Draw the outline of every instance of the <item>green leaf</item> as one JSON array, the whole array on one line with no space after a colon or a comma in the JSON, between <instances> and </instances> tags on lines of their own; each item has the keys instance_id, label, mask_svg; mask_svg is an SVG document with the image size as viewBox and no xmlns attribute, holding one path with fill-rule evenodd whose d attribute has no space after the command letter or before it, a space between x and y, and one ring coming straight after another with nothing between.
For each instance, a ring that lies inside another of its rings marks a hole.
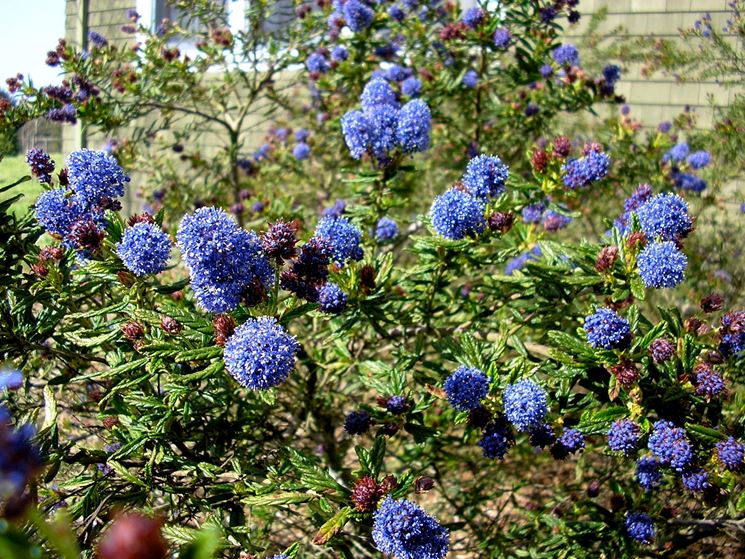
<instances>
[{"instance_id":1,"label":"green leaf","mask_svg":"<svg viewBox=\"0 0 745 559\"><path fill-rule=\"evenodd\" d=\"M324 545L333 537L341 531L348 521L353 511L352 507L344 507L325 523L321 527L313 539L313 543L320 545Z\"/></svg>"}]
</instances>

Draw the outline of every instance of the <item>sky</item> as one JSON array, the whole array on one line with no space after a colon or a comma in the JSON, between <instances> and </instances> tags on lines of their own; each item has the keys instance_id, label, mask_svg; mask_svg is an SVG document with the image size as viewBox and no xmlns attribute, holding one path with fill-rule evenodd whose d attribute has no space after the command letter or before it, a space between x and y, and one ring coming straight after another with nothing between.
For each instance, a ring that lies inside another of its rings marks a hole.
<instances>
[{"instance_id":1,"label":"sky","mask_svg":"<svg viewBox=\"0 0 745 559\"><path fill-rule=\"evenodd\" d=\"M0 87L5 88L5 79L19 72L32 78L35 86L59 83L58 69L49 67L45 64L46 52L55 48L58 39L64 35L65 13L65 0L0 0L3 22L0 27Z\"/></svg>"}]
</instances>

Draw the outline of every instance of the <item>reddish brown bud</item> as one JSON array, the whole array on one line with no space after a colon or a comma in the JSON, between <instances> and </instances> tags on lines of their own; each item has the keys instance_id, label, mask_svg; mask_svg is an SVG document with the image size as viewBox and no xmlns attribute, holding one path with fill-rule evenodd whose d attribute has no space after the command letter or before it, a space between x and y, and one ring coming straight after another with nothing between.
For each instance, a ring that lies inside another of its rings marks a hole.
<instances>
[{"instance_id":1,"label":"reddish brown bud","mask_svg":"<svg viewBox=\"0 0 745 559\"><path fill-rule=\"evenodd\" d=\"M47 245L42 248L39 254L39 259L42 261L57 261L61 260L64 255L64 251L60 246Z\"/></svg>"},{"instance_id":2,"label":"reddish brown bud","mask_svg":"<svg viewBox=\"0 0 745 559\"><path fill-rule=\"evenodd\" d=\"M69 179L68 172L67 168L64 168L59 171L58 175L58 179L60 186L68 186L69 184Z\"/></svg>"},{"instance_id":3,"label":"reddish brown bud","mask_svg":"<svg viewBox=\"0 0 745 559\"><path fill-rule=\"evenodd\" d=\"M161 533L162 520L150 518L137 513L132 513L118 517L102 536L98 548L98 559L163 559L168 551L168 546Z\"/></svg>"},{"instance_id":4,"label":"reddish brown bud","mask_svg":"<svg viewBox=\"0 0 745 559\"><path fill-rule=\"evenodd\" d=\"M627 249L631 250L635 250L646 244L647 239L643 232L632 232L626 240L626 245Z\"/></svg>"},{"instance_id":5,"label":"reddish brown bud","mask_svg":"<svg viewBox=\"0 0 745 559\"><path fill-rule=\"evenodd\" d=\"M596 261L595 267L598 272L603 272L612 268L617 258L619 252L617 246L605 246L599 252Z\"/></svg>"},{"instance_id":6,"label":"reddish brown bud","mask_svg":"<svg viewBox=\"0 0 745 559\"><path fill-rule=\"evenodd\" d=\"M538 173L543 173L548 166L550 159L548 152L544 149L538 149L533 152L531 158L531 164L534 170Z\"/></svg>"},{"instance_id":7,"label":"reddish brown bud","mask_svg":"<svg viewBox=\"0 0 745 559\"><path fill-rule=\"evenodd\" d=\"M721 309L723 304L723 300L722 296L716 293L712 293L702 298L700 304L701 308L705 313L709 313L714 312Z\"/></svg>"},{"instance_id":8,"label":"reddish brown bud","mask_svg":"<svg viewBox=\"0 0 745 559\"><path fill-rule=\"evenodd\" d=\"M161 328L167 333L173 335L177 335L181 332L183 328L182 324L173 318L168 316L164 316L161 320Z\"/></svg>"},{"instance_id":9,"label":"reddish brown bud","mask_svg":"<svg viewBox=\"0 0 745 559\"><path fill-rule=\"evenodd\" d=\"M511 212L494 212L489 217L488 223L491 230L497 231L501 234L507 233L513 225L515 217Z\"/></svg>"},{"instance_id":10,"label":"reddish brown bud","mask_svg":"<svg viewBox=\"0 0 745 559\"><path fill-rule=\"evenodd\" d=\"M146 212L141 213L143 214L136 214L130 217L127 222L130 227L138 223L143 223L156 224L155 220L152 215Z\"/></svg>"},{"instance_id":11,"label":"reddish brown bud","mask_svg":"<svg viewBox=\"0 0 745 559\"><path fill-rule=\"evenodd\" d=\"M228 339L234 332L236 325L235 321L232 316L223 314L224 315L217 315L213 321L213 326L215 333L215 343L223 348Z\"/></svg>"},{"instance_id":12,"label":"reddish brown bud","mask_svg":"<svg viewBox=\"0 0 745 559\"><path fill-rule=\"evenodd\" d=\"M611 367L611 371L621 386L627 387L633 384L638 380L639 374L635 364L626 358L622 358L620 363Z\"/></svg>"},{"instance_id":13,"label":"reddish brown bud","mask_svg":"<svg viewBox=\"0 0 745 559\"><path fill-rule=\"evenodd\" d=\"M114 427L120 424L118 417L114 416L108 416L104 418L102 422L104 427L108 430L110 430Z\"/></svg>"},{"instance_id":14,"label":"reddish brown bud","mask_svg":"<svg viewBox=\"0 0 745 559\"><path fill-rule=\"evenodd\" d=\"M571 140L566 136L557 136L553 142L552 149L552 153L553 157L564 159L571 153Z\"/></svg>"},{"instance_id":15,"label":"reddish brown bud","mask_svg":"<svg viewBox=\"0 0 745 559\"><path fill-rule=\"evenodd\" d=\"M380 498L384 497L388 493L394 490L398 485L396 478L392 475L387 475L379 485L378 490L378 494Z\"/></svg>"},{"instance_id":16,"label":"reddish brown bud","mask_svg":"<svg viewBox=\"0 0 745 559\"><path fill-rule=\"evenodd\" d=\"M361 512L370 512L375 510L379 498L378 493L378 485L372 477L368 476L362 476L356 483L353 489L351 498L356 509Z\"/></svg>"},{"instance_id":17,"label":"reddish brown bud","mask_svg":"<svg viewBox=\"0 0 745 559\"><path fill-rule=\"evenodd\" d=\"M364 265L360 270L360 287L362 291L366 294L375 289L376 285L375 276L375 269L370 265Z\"/></svg>"},{"instance_id":18,"label":"reddish brown bud","mask_svg":"<svg viewBox=\"0 0 745 559\"><path fill-rule=\"evenodd\" d=\"M42 278L48 276L49 270L45 264L41 261L31 265L31 269L34 274Z\"/></svg>"},{"instance_id":19,"label":"reddish brown bud","mask_svg":"<svg viewBox=\"0 0 745 559\"><path fill-rule=\"evenodd\" d=\"M422 476L417 478L415 482L415 489L417 493L421 493L426 492L430 490L434 487L435 483L433 479L427 476Z\"/></svg>"},{"instance_id":20,"label":"reddish brown bud","mask_svg":"<svg viewBox=\"0 0 745 559\"><path fill-rule=\"evenodd\" d=\"M128 340L133 341L139 340L143 338L145 334L144 329L142 325L134 321L130 321L122 326L122 330L123 334Z\"/></svg>"}]
</instances>

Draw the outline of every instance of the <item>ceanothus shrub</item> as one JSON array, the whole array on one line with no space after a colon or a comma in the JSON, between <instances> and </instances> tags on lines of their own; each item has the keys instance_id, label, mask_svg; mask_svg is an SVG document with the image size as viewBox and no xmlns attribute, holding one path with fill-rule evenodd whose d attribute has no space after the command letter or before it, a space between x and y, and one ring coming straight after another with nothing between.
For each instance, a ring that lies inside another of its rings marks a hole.
<instances>
[{"instance_id":1,"label":"ceanothus shrub","mask_svg":"<svg viewBox=\"0 0 745 559\"><path fill-rule=\"evenodd\" d=\"M21 542L39 554L61 546L105 558L132 553L132 541L156 556L391 557L406 559L527 554L549 557L691 556L699 537L723 542L740 523L745 446L741 410L745 314L736 299L687 287L706 277L695 256L699 237L714 234L694 227L701 193L676 185L676 173L706 173L722 163L679 148L661 131L648 152L601 135L588 143L553 134L558 114L610 99L619 72L608 65L595 78L576 47L558 42L558 20L577 21L576 3L511 2L498 12L483 6L463 14L455 7L405 2L384 5L348 0L310 10L301 5L287 35L269 39L273 61L253 67L262 77L261 92L289 114L277 117L260 147L247 148L240 117L260 91L249 94L236 119L227 100L245 68L206 85L198 79L253 44L212 20L194 59L184 57L167 41L189 30L163 24L162 35L148 34L137 55L97 38L87 56L64 44L54 56L77 79L19 105L57 113L69 104L77 117L109 130L140 117L151 102L166 108L148 114L167 129L178 110L197 111L229 138L210 164L188 131L170 137L167 153L147 160L148 146L123 142L110 153L87 149L71 154L65 171L37 150L27 159L44 190L27 215L14 216L3 201L2 356L17 369L1 386L3 434L12 450L0 458L3 515L9 520L0 542ZM149 181L143 213L123 217L118 201L139 180ZM292 65L308 97L280 92L275 73ZM46 513L65 508L60 524ZM462 80L478 67L476 83Z\"/></svg>"}]
</instances>

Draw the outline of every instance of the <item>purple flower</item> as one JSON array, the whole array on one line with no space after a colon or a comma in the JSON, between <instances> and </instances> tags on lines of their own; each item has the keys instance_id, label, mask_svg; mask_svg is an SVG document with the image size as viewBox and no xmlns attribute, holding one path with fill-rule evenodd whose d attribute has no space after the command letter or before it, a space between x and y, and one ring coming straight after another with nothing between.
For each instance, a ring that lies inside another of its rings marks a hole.
<instances>
[{"instance_id":1,"label":"purple flower","mask_svg":"<svg viewBox=\"0 0 745 559\"><path fill-rule=\"evenodd\" d=\"M496 48L500 50L506 50L510 46L512 39L512 34L510 30L503 27L501 27L496 29L493 35L493 42Z\"/></svg>"},{"instance_id":2,"label":"purple flower","mask_svg":"<svg viewBox=\"0 0 745 559\"><path fill-rule=\"evenodd\" d=\"M570 66L579 66L579 52L575 46L567 43L568 44L563 44L555 48L552 52L552 57L559 66L569 67Z\"/></svg>"},{"instance_id":3,"label":"purple flower","mask_svg":"<svg viewBox=\"0 0 745 559\"><path fill-rule=\"evenodd\" d=\"M716 443L716 449L717 457L724 467L725 469L733 471L741 468L745 462L745 444L741 443L730 436L727 440Z\"/></svg>"}]
</instances>

